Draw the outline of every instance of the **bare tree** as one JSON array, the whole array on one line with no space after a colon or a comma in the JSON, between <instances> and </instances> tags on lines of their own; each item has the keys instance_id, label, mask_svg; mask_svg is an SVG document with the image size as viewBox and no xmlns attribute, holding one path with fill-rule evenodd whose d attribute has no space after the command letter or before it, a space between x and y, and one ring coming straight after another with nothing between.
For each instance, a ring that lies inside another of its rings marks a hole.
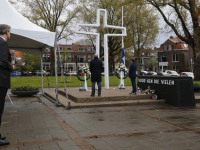
<instances>
[{"instance_id":1,"label":"bare tree","mask_svg":"<svg viewBox=\"0 0 200 150\"><path fill-rule=\"evenodd\" d=\"M191 46L193 50L194 68L195 79L200 79L200 30L200 26L199 28L200 22L200 18L199 20L200 12L200 1L198 0L146 0L146 2L154 7L159 12L166 23L170 28L181 40L185 42L190 46ZM128 0L129 2L133 2L133 0Z\"/></svg>"}]
</instances>

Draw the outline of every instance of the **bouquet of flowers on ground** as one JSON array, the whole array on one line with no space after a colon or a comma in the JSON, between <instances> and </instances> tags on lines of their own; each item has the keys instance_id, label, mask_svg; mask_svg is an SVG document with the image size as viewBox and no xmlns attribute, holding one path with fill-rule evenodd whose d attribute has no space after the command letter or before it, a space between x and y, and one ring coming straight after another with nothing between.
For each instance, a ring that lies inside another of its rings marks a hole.
<instances>
[{"instance_id":1,"label":"bouquet of flowers on ground","mask_svg":"<svg viewBox=\"0 0 200 150\"><path fill-rule=\"evenodd\" d=\"M139 87L138 86L136 91L141 93L142 91L143 90Z\"/></svg>"},{"instance_id":2,"label":"bouquet of flowers on ground","mask_svg":"<svg viewBox=\"0 0 200 150\"><path fill-rule=\"evenodd\" d=\"M79 71L80 72L85 73L90 76L91 74L91 72L90 72L88 64L87 64L80 66Z\"/></svg>"},{"instance_id":3,"label":"bouquet of flowers on ground","mask_svg":"<svg viewBox=\"0 0 200 150\"><path fill-rule=\"evenodd\" d=\"M128 69L126 67L123 63L117 63L117 65L115 67L115 72L119 74L122 72L120 71L125 71L126 75L128 73Z\"/></svg>"},{"instance_id":4,"label":"bouquet of flowers on ground","mask_svg":"<svg viewBox=\"0 0 200 150\"><path fill-rule=\"evenodd\" d=\"M151 88L149 86L148 89L147 88L144 92L144 94L151 94L150 99L155 99L153 100L158 99L158 97L155 93L155 90L151 90Z\"/></svg>"}]
</instances>

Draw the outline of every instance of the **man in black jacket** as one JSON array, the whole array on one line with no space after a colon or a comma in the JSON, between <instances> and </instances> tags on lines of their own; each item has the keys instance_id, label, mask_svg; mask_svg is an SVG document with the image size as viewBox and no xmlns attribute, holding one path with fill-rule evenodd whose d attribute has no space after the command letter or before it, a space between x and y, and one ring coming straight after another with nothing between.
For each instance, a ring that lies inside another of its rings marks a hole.
<instances>
[{"instance_id":1,"label":"man in black jacket","mask_svg":"<svg viewBox=\"0 0 200 150\"><path fill-rule=\"evenodd\" d=\"M7 25L3 24L0 24L0 128L1 126L1 122L2 116L4 109L5 99L7 92L8 88L10 88L10 73L14 68L14 67L11 63L11 55L8 46L7 40L11 39L10 38L10 31L11 27ZM1 137L1 133L0 135L0 146L6 145L10 143L3 140L5 140L5 137Z\"/></svg>"},{"instance_id":2,"label":"man in black jacket","mask_svg":"<svg viewBox=\"0 0 200 150\"><path fill-rule=\"evenodd\" d=\"M131 58L130 60L129 75L130 78L132 83L132 93L131 91L130 95L136 95L136 85L135 81L136 77L136 73L137 67L134 62L135 62L135 58Z\"/></svg>"},{"instance_id":3,"label":"man in black jacket","mask_svg":"<svg viewBox=\"0 0 200 150\"><path fill-rule=\"evenodd\" d=\"M101 73L103 72L103 68L102 61L98 59L98 54L94 54L94 58L90 63L91 80L92 84L92 92L90 96L93 97L95 94L95 84L97 81L98 89L98 96L101 96L101 80L102 82Z\"/></svg>"}]
</instances>

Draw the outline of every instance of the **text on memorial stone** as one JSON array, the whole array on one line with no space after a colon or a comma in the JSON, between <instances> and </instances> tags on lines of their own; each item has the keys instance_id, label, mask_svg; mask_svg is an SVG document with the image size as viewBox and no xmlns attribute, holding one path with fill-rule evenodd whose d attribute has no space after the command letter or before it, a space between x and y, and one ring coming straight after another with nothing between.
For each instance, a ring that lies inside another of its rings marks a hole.
<instances>
[{"instance_id":1,"label":"text on memorial stone","mask_svg":"<svg viewBox=\"0 0 200 150\"><path fill-rule=\"evenodd\" d=\"M138 79L138 82L143 83L154 84L158 84L171 85L175 85L175 84L174 80L167 80L153 79Z\"/></svg>"}]
</instances>

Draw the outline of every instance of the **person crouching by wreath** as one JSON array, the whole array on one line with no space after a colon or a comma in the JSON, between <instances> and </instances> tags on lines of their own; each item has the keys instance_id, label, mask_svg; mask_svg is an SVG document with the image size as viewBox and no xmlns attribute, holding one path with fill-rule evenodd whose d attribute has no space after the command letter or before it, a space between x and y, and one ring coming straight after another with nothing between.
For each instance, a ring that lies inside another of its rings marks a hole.
<instances>
[{"instance_id":1,"label":"person crouching by wreath","mask_svg":"<svg viewBox=\"0 0 200 150\"><path fill-rule=\"evenodd\" d=\"M95 96L95 84L97 81L98 89L98 96L101 96L101 83L102 79L101 74L103 71L103 65L101 60L99 59L98 58L98 54L94 54L94 58L90 63L91 80L92 84L92 92L90 96L93 97Z\"/></svg>"},{"instance_id":2,"label":"person crouching by wreath","mask_svg":"<svg viewBox=\"0 0 200 150\"><path fill-rule=\"evenodd\" d=\"M136 85L135 81L136 77L136 73L137 67L134 62L135 62L135 58L130 58L130 62L129 73L129 77L131 81L132 85L132 92L128 94L132 95L136 95Z\"/></svg>"}]
</instances>

